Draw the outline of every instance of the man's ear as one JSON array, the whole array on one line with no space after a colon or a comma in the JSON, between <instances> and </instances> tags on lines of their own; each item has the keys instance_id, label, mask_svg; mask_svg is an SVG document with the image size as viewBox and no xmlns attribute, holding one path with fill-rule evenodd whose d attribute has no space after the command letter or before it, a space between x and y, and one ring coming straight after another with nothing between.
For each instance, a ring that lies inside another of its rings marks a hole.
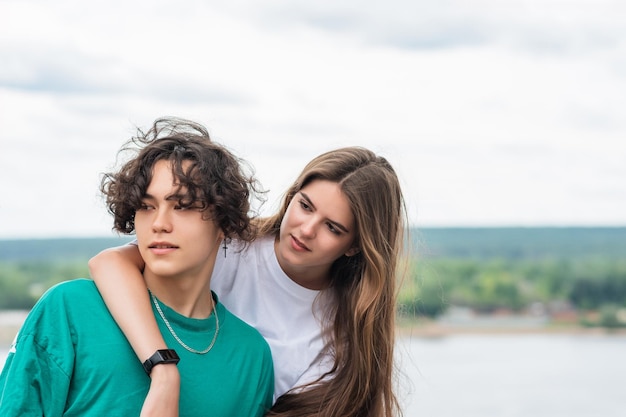
<instances>
[{"instance_id":1,"label":"man's ear","mask_svg":"<svg viewBox=\"0 0 626 417\"><path fill-rule=\"evenodd\" d=\"M354 248L350 248L345 254L345 256L350 257L355 255L359 253L360 251L361 250L357 247L352 247Z\"/></svg>"}]
</instances>

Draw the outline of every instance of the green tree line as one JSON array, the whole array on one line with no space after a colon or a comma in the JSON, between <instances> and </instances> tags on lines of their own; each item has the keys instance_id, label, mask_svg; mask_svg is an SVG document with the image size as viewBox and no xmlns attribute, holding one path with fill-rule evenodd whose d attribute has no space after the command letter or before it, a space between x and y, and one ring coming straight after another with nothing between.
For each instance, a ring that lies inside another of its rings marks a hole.
<instances>
[{"instance_id":1,"label":"green tree line","mask_svg":"<svg viewBox=\"0 0 626 417\"><path fill-rule=\"evenodd\" d=\"M118 237L26 239L0 240L0 309L30 309L46 289L62 281L82 277L89 277L87 262L89 258L105 248L125 244L133 238L128 236Z\"/></svg>"},{"instance_id":2,"label":"green tree line","mask_svg":"<svg viewBox=\"0 0 626 417\"><path fill-rule=\"evenodd\" d=\"M400 302L404 314L416 316L422 315L436 318L452 305L468 307L480 312L490 313L503 308L520 311L535 303L548 304L555 301L565 302L580 310L598 309L607 305L626 307L626 260L607 259L565 259L536 261L496 259L488 260L460 259L412 259L400 295Z\"/></svg>"},{"instance_id":3,"label":"green tree line","mask_svg":"<svg viewBox=\"0 0 626 417\"><path fill-rule=\"evenodd\" d=\"M48 261L32 262L20 261L16 262L0 261L0 309L30 309L46 290L57 283L70 279L89 276L86 259L81 261L59 262Z\"/></svg>"},{"instance_id":4,"label":"green tree line","mask_svg":"<svg viewBox=\"0 0 626 417\"><path fill-rule=\"evenodd\" d=\"M479 312L489 313L504 308L519 312L538 302L546 305L555 301L565 302L578 310L599 310L607 306L626 307L626 259L554 259L538 261L497 259L485 260L444 258L428 259L413 257L409 261L399 298L400 311L403 315L413 317L436 317L442 314L451 306L469 307ZM30 309L44 291L53 285L64 280L81 277L89 277L86 259L69 262L24 262L0 261L0 309Z\"/></svg>"},{"instance_id":5,"label":"green tree line","mask_svg":"<svg viewBox=\"0 0 626 417\"><path fill-rule=\"evenodd\" d=\"M434 318L443 314L452 306L466 307L478 312L490 313L503 309L521 313L534 305L566 305L578 311L595 311L602 315L604 322L619 325L619 312L626 308L626 234L626 228L495 228L489 229L471 228L410 230L409 253L399 296L399 314L409 318ZM64 239L33 241L0 241L0 309L30 309L46 289L63 280L89 276L87 260L100 250L127 242L129 237L118 239Z\"/></svg>"},{"instance_id":6,"label":"green tree line","mask_svg":"<svg viewBox=\"0 0 626 417\"><path fill-rule=\"evenodd\" d=\"M596 324L616 327L626 325L626 228L543 228L530 230L521 228L497 229L448 229L432 232L427 230L415 237L411 244L416 248L407 261L407 269L400 294L400 313L406 317L423 317L434 318L444 314L451 306L466 307L478 313L493 313L503 309L515 313L524 313L534 306L541 306L546 310L564 308L581 313L581 317L590 312L597 312Z\"/></svg>"}]
</instances>

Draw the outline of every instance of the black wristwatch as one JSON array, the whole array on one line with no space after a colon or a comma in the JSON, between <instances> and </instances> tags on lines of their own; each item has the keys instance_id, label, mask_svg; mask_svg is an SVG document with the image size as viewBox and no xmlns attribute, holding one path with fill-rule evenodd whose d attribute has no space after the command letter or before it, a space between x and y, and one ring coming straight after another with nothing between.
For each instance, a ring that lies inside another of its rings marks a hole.
<instances>
[{"instance_id":1,"label":"black wristwatch","mask_svg":"<svg viewBox=\"0 0 626 417\"><path fill-rule=\"evenodd\" d=\"M175 350L171 349L164 349L158 350L149 358L143 364L144 369L147 374L150 375L153 367L159 364L177 364L180 359Z\"/></svg>"}]
</instances>

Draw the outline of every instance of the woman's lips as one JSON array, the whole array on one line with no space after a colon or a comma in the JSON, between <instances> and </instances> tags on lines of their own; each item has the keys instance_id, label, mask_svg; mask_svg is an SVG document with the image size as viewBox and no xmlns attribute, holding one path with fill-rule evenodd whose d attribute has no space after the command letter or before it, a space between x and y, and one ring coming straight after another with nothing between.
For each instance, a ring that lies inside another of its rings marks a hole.
<instances>
[{"instance_id":1,"label":"woman's lips","mask_svg":"<svg viewBox=\"0 0 626 417\"><path fill-rule=\"evenodd\" d=\"M292 235L291 234L291 239L292 247L297 250L300 251L310 251L310 249L303 243L295 237Z\"/></svg>"}]
</instances>

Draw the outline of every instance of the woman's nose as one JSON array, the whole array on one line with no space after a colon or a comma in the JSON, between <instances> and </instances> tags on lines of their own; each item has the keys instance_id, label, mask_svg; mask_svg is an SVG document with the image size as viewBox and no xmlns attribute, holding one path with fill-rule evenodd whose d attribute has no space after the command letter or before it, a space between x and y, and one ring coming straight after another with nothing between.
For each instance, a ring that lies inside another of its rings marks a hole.
<instances>
[{"instance_id":1,"label":"woman's nose","mask_svg":"<svg viewBox=\"0 0 626 417\"><path fill-rule=\"evenodd\" d=\"M316 221L313 217L312 217L301 223L300 227L302 235L307 237L311 237L315 235Z\"/></svg>"}]
</instances>

